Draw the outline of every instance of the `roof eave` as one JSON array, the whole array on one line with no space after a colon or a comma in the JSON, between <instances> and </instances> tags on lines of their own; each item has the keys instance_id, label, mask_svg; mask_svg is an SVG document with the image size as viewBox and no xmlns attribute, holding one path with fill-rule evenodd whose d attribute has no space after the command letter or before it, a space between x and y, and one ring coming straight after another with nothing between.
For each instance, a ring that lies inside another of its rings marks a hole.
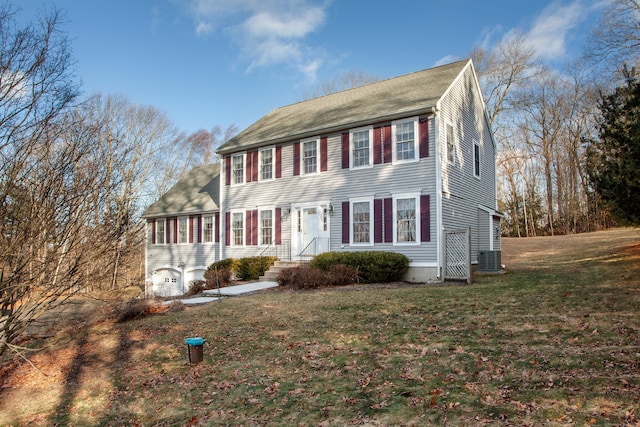
<instances>
[{"instance_id":1,"label":"roof eave","mask_svg":"<svg viewBox=\"0 0 640 427\"><path fill-rule=\"evenodd\" d=\"M276 144L296 140L334 133L347 129L351 129L375 123L390 121L423 114L433 114L437 111L435 106L430 106L417 109L379 116L371 117L353 122L346 125L345 124L323 128L313 129L298 133L271 139L242 144L239 146L227 148L220 148L215 151L218 154L223 155L235 152L246 151L247 149Z\"/></svg>"}]
</instances>

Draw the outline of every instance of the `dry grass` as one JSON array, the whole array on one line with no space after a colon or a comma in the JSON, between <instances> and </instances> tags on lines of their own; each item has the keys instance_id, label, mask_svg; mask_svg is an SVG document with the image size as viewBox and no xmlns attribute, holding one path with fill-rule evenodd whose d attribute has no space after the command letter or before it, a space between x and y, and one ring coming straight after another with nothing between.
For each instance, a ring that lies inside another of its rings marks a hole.
<instances>
[{"instance_id":1,"label":"dry grass","mask_svg":"<svg viewBox=\"0 0 640 427\"><path fill-rule=\"evenodd\" d=\"M0 424L26 425L404 425L637 425L639 421L640 369L640 236L636 230L622 229L581 235L504 241L503 258L509 272L496 276L480 276L473 286L350 287L333 290L268 292L118 324L110 320L89 324L70 335L58 335L47 350L35 354L31 360L39 371L19 361L3 366L0 394ZM193 366L187 363L185 337L202 335L206 340L203 363Z\"/></svg>"}]
</instances>

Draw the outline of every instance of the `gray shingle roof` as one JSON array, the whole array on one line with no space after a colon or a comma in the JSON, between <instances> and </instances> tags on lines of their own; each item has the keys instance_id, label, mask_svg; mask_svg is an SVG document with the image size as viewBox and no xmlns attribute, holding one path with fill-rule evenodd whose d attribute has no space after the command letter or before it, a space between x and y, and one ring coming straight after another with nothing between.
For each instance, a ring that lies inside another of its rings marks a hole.
<instances>
[{"instance_id":1,"label":"gray shingle roof","mask_svg":"<svg viewBox=\"0 0 640 427\"><path fill-rule=\"evenodd\" d=\"M362 125L404 117L430 111L470 60L463 60L362 86L275 109L257 121L220 147L217 151L221 154L245 149L249 147L266 145L279 142L324 134Z\"/></svg>"},{"instance_id":2,"label":"gray shingle roof","mask_svg":"<svg viewBox=\"0 0 640 427\"><path fill-rule=\"evenodd\" d=\"M177 215L184 215L215 211L219 209L219 174L220 168L219 164L212 164L194 168L190 171L159 199L143 212L143 217L157 217Z\"/></svg>"}]
</instances>

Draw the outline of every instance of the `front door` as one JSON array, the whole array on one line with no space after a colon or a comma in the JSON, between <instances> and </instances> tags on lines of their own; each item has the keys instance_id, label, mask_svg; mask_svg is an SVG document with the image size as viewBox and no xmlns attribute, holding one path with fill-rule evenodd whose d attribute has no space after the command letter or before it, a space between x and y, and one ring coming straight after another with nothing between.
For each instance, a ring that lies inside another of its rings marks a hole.
<instances>
[{"instance_id":1,"label":"front door","mask_svg":"<svg viewBox=\"0 0 640 427\"><path fill-rule=\"evenodd\" d=\"M294 216L292 219L293 255L298 259L308 258L320 253L329 251L329 218L328 205L318 204L320 205L309 205L296 207L292 209Z\"/></svg>"}]
</instances>

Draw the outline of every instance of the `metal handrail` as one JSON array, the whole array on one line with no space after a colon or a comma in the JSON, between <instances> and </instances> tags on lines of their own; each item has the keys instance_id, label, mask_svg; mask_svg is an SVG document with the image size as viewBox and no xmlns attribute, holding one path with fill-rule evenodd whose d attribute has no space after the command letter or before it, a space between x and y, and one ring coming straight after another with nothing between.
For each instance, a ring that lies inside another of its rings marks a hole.
<instances>
[{"instance_id":1,"label":"metal handrail","mask_svg":"<svg viewBox=\"0 0 640 427\"><path fill-rule=\"evenodd\" d=\"M264 248L260 254L260 256L276 256L279 260L286 261L291 261L291 241L288 239L283 239L280 244L276 244L276 240L274 240L265 248Z\"/></svg>"},{"instance_id":2,"label":"metal handrail","mask_svg":"<svg viewBox=\"0 0 640 427\"><path fill-rule=\"evenodd\" d=\"M315 237L315 238L311 240L307 246L298 254L301 262L306 263L310 262L311 258L318 254L318 244L326 241L328 246L329 238L325 237L323 238L319 237ZM310 249L313 248L313 251Z\"/></svg>"}]
</instances>

